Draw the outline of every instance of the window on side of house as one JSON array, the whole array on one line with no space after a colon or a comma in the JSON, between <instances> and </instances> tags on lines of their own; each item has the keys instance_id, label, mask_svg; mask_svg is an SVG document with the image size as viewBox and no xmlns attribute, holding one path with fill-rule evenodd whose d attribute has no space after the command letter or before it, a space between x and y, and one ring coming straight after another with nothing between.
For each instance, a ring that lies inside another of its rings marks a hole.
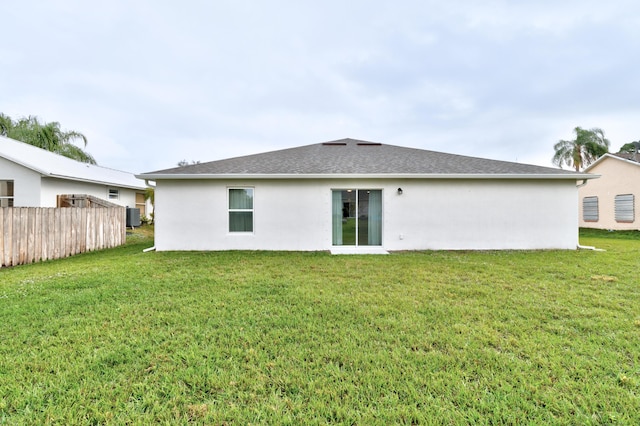
<instances>
[{"instance_id":1,"label":"window on side of house","mask_svg":"<svg viewBox=\"0 0 640 426\"><path fill-rule=\"evenodd\" d=\"M119 190L114 188L109 188L108 191L108 198L111 199L115 199L115 200L119 199Z\"/></svg>"},{"instance_id":2,"label":"window on side of house","mask_svg":"<svg viewBox=\"0 0 640 426\"><path fill-rule=\"evenodd\" d=\"M583 197L583 220L586 222L597 222L599 219L598 196L591 196L589 197Z\"/></svg>"},{"instance_id":3,"label":"window on side of house","mask_svg":"<svg viewBox=\"0 0 640 426\"><path fill-rule=\"evenodd\" d=\"M145 194L143 193L136 193L136 208L138 208L141 216L146 216L146 205Z\"/></svg>"},{"instance_id":4,"label":"window on side of house","mask_svg":"<svg viewBox=\"0 0 640 426\"><path fill-rule=\"evenodd\" d=\"M253 205L254 192L253 188L228 188L229 233L253 233L253 223L254 203Z\"/></svg>"},{"instance_id":5,"label":"window on side of house","mask_svg":"<svg viewBox=\"0 0 640 426\"><path fill-rule=\"evenodd\" d=\"M634 194L624 194L622 195L616 195L615 200L615 221L620 222L629 223L634 222L635 218L634 211Z\"/></svg>"},{"instance_id":6,"label":"window on side of house","mask_svg":"<svg viewBox=\"0 0 640 426\"><path fill-rule=\"evenodd\" d=\"M0 180L0 207L14 207L14 180Z\"/></svg>"}]
</instances>

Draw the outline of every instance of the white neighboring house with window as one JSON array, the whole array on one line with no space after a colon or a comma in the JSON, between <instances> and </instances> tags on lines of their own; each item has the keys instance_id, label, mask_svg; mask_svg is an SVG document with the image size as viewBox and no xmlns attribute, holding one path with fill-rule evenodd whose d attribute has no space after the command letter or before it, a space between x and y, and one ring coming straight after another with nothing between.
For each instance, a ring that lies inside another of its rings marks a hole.
<instances>
[{"instance_id":1,"label":"white neighboring house with window","mask_svg":"<svg viewBox=\"0 0 640 426\"><path fill-rule=\"evenodd\" d=\"M334 253L383 253L393 250L452 249L575 249L578 244L578 182L595 177L588 174L538 166L475 158L350 139L334 141L140 174L138 178L155 180L155 245L158 250L272 250L330 251Z\"/></svg>"},{"instance_id":2,"label":"white neighboring house with window","mask_svg":"<svg viewBox=\"0 0 640 426\"><path fill-rule=\"evenodd\" d=\"M600 176L599 180L591 180L585 185L579 188L580 226L588 228L619 230L640 230L640 154L617 153L619 154L606 154L585 169L585 173L592 173Z\"/></svg>"},{"instance_id":3,"label":"white neighboring house with window","mask_svg":"<svg viewBox=\"0 0 640 426\"><path fill-rule=\"evenodd\" d=\"M140 214L146 214L147 204L140 204L140 196L144 201L145 181L136 178L134 174L80 162L0 135L0 207L56 207L58 194L88 194L127 207L144 207Z\"/></svg>"}]
</instances>

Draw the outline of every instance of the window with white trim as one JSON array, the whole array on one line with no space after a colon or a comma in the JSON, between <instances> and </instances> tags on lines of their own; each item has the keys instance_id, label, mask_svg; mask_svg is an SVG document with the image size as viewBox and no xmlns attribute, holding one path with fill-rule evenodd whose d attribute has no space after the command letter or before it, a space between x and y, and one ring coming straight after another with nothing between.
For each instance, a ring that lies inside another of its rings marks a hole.
<instances>
[{"instance_id":1,"label":"window with white trim","mask_svg":"<svg viewBox=\"0 0 640 426\"><path fill-rule=\"evenodd\" d=\"M615 220L618 222L622 222L629 223L634 222L634 194L625 194L621 195L615 195Z\"/></svg>"},{"instance_id":2,"label":"window with white trim","mask_svg":"<svg viewBox=\"0 0 640 426\"><path fill-rule=\"evenodd\" d=\"M338 189L332 190L332 245L337 246L382 246L382 190L370 189L355 189Z\"/></svg>"},{"instance_id":3,"label":"window with white trim","mask_svg":"<svg viewBox=\"0 0 640 426\"><path fill-rule=\"evenodd\" d=\"M583 197L583 220L586 222L597 222L599 219L599 214L598 197L596 196Z\"/></svg>"},{"instance_id":4,"label":"window with white trim","mask_svg":"<svg viewBox=\"0 0 640 426\"><path fill-rule=\"evenodd\" d=\"M0 180L0 207L14 207L14 180Z\"/></svg>"},{"instance_id":5,"label":"window with white trim","mask_svg":"<svg viewBox=\"0 0 640 426\"><path fill-rule=\"evenodd\" d=\"M228 188L228 194L229 206L228 210L229 214L229 233L253 233L253 219L254 207L253 202L254 192L254 188Z\"/></svg>"},{"instance_id":6,"label":"window with white trim","mask_svg":"<svg viewBox=\"0 0 640 426\"><path fill-rule=\"evenodd\" d=\"M115 200L119 199L119 190L115 188L109 188L108 191L108 199L115 199Z\"/></svg>"}]
</instances>

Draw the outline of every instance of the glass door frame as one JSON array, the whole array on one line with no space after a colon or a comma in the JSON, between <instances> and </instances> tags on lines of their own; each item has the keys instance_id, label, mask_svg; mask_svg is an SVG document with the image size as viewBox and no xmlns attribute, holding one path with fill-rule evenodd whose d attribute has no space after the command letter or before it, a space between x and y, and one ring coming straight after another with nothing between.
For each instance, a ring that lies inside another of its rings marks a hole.
<instances>
[{"instance_id":1,"label":"glass door frame","mask_svg":"<svg viewBox=\"0 0 640 426\"><path fill-rule=\"evenodd\" d=\"M380 188L362 188L355 187L351 188L331 188L332 198L331 210L332 212L332 247L382 247L383 201L383 190ZM347 223L353 214L355 235L349 241L353 240L353 244L345 244L344 239L345 233L343 225ZM344 193L353 193L354 206L348 199L348 206L345 202ZM361 231L365 236L363 237L368 239L364 242L360 241L361 237ZM361 196L362 191L366 191L367 195L366 200ZM366 214L362 213L364 204L366 203ZM360 225L366 220L365 229Z\"/></svg>"}]
</instances>

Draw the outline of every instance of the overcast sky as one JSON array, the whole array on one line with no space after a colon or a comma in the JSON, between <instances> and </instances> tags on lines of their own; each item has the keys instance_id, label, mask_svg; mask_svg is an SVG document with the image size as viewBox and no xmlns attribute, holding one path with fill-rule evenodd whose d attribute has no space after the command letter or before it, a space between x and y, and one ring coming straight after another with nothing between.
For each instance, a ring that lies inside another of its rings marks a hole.
<instances>
[{"instance_id":1,"label":"overcast sky","mask_svg":"<svg viewBox=\"0 0 640 426\"><path fill-rule=\"evenodd\" d=\"M47 122L59 121L64 129L81 131L89 138L87 149L101 165L136 173L174 167L179 160L208 161L349 137L391 144L503 160L550 166L555 141L572 138L574 126L603 128L615 152L622 144L640 139L640 2L628 0L498 1L417 0L373 1L268 1L218 0L204 1L110 0L105 2L16 0L3 2L0 13L0 111L15 119L32 114Z\"/></svg>"}]
</instances>

